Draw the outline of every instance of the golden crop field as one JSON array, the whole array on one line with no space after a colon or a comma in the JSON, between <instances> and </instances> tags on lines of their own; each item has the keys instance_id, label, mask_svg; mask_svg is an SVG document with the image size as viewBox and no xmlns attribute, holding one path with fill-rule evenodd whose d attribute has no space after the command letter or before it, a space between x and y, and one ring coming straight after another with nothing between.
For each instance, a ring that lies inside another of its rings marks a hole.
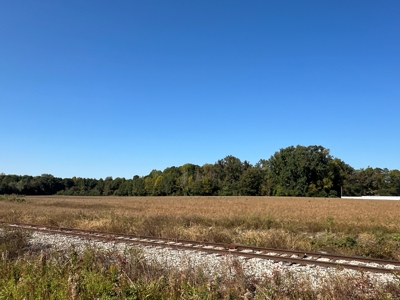
<instances>
[{"instance_id":1,"label":"golden crop field","mask_svg":"<svg viewBox=\"0 0 400 300\"><path fill-rule=\"evenodd\" d=\"M104 218L109 214L127 217L162 216L185 217L185 218L198 217L210 219L231 218L262 217L269 216L280 222L288 223L293 222L317 222L324 221L332 217L335 222L351 224L358 226L384 226L400 229L400 202L396 201L366 200L355 200L332 198L271 197L202 197L198 196L190 197L115 197L63 196L24 196L25 202L0 201L0 216L3 221L15 215L22 221L58 220L60 227L70 220L62 220L65 215L84 214L95 216L97 220ZM91 226L90 222L85 226Z\"/></svg>"},{"instance_id":2,"label":"golden crop field","mask_svg":"<svg viewBox=\"0 0 400 300\"><path fill-rule=\"evenodd\" d=\"M400 258L400 201L356 200L329 198L263 197L99 197L45 196L26 196L20 201L7 200L0 201L0 220L99 230L104 230L176 238L247 244L263 246L309 250L321 250L386 258Z\"/></svg>"}]
</instances>

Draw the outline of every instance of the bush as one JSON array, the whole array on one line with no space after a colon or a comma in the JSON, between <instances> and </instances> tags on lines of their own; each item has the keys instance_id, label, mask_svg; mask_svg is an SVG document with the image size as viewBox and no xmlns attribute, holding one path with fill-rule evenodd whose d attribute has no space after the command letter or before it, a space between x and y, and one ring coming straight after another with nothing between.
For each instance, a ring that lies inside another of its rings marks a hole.
<instances>
[{"instance_id":1,"label":"bush","mask_svg":"<svg viewBox=\"0 0 400 300\"><path fill-rule=\"evenodd\" d=\"M24 202L26 201L24 197L21 195L12 194L10 195L0 195L0 201L17 202L19 203Z\"/></svg>"},{"instance_id":2,"label":"bush","mask_svg":"<svg viewBox=\"0 0 400 300\"><path fill-rule=\"evenodd\" d=\"M2 255L6 254L8 257L13 258L17 256L27 244L28 234L20 230L5 228L7 227L2 227L4 228L0 228L0 251Z\"/></svg>"}]
</instances>

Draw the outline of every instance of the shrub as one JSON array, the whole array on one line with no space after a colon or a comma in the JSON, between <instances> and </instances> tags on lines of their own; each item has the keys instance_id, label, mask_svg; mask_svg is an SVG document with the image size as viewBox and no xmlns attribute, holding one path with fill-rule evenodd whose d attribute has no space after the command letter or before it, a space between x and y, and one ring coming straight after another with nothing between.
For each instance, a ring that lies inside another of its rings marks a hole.
<instances>
[{"instance_id":1,"label":"shrub","mask_svg":"<svg viewBox=\"0 0 400 300\"><path fill-rule=\"evenodd\" d=\"M5 255L11 258L18 256L18 255L27 244L28 234L20 230L5 228L7 227L2 227L4 228L0 228L0 251L4 257Z\"/></svg>"}]
</instances>

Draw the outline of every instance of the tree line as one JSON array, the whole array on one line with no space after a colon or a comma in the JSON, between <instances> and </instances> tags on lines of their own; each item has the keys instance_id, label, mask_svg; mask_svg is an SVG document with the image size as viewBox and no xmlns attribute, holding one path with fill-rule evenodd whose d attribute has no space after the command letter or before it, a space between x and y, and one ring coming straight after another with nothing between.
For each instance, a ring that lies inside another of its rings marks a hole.
<instances>
[{"instance_id":1,"label":"tree line","mask_svg":"<svg viewBox=\"0 0 400 300\"><path fill-rule=\"evenodd\" d=\"M238 195L259 196L299 196L322 197L337 197L342 194L349 196L374 195L400 195L400 171L377 168L355 169L341 160L330 155L330 150L320 146L301 146L282 148L268 159L262 159L254 165L230 155L212 164L197 165L188 163L178 167L169 167L164 170L154 170L144 177L136 175L131 179L108 177L104 179L94 179L77 177L69 178L59 178L49 174L38 176L0 174L0 194L49 195L102 196L187 196L234 196Z\"/></svg>"}]
</instances>

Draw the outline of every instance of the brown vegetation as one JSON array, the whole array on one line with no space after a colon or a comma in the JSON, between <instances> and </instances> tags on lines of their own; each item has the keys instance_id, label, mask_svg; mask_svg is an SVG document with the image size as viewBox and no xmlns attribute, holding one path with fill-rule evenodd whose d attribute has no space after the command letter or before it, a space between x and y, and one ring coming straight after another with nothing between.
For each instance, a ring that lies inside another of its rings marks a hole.
<instances>
[{"instance_id":1,"label":"brown vegetation","mask_svg":"<svg viewBox=\"0 0 400 300\"><path fill-rule=\"evenodd\" d=\"M318 250L383 258L400 259L400 201L375 201L316 198L270 197L77 197L55 196L24 197L25 201L0 201L0 220L52 225L66 227L101 230L187 239L248 244L259 246L300 249L305 251Z\"/></svg>"},{"instance_id":2,"label":"brown vegetation","mask_svg":"<svg viewBox=\"0 0 400 300\"><path fill-rule=\"evenodd\" d=\"M104 251L88 248L79 253L72 248L68 252L50 251L38 253L30 252L11 260L3 251L0 261L0 299L165 299L302 299L400 299L400 286L397 281L377 283L366 274L340 276L333 273L328 275L318 284L306 274L294 274L288 271L276 269L259 277L247 275L241 262L235 259L228 259L219 265L220 272L208 275L200 266L177 269L168 269L156 263L147 261L139 250L132 249L122 253L115 251Z\"/></svg>"}]
</instances>

